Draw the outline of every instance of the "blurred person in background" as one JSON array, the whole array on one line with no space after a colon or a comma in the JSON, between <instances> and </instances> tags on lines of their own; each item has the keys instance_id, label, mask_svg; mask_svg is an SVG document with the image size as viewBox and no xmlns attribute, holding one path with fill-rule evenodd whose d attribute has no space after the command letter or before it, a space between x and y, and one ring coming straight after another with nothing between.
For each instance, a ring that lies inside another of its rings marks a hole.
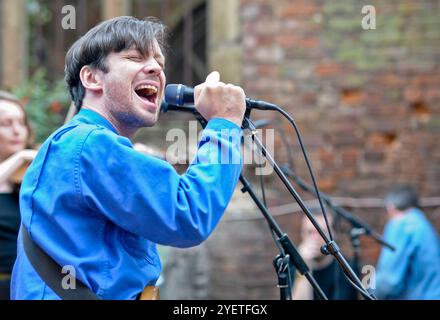
<instances>
[{"instance_id":1,"label":"blurred person in background","mask_svg":"<svg viewBox=\"0 0 440 320\"><path fill-rule=\"evenodd\" d=\"M301 233L302 241L298 247L298 251L311 271L313 276L329 300L357 300L357 292L349 283L345 277L341 268L332 255L325 255L321 253L321 246L325 244L319 233L305 214L302 220L302 226ZM306 277L298 274L294 282L292 297L293 300L314 300L319 299ZM324 217L321 211L315 209L313 212L314 217L323 230L327 230ZM328 221L332 229L333 219L331 215L327 214Z\"/></svg>"},{"instance_id":2,"label":"blurred person in background","mask_svg":"<svg viewBox=\"0 0 440 320\"><path fill-rule=\"evenodd\" d=\"M438 234L425 215L420 209L418 195L412 187L407 185L400 185L391 189L385 199L385 203L388 216L388 221L384 230L384 239L396 247L395 251L386 248L382 249L376 268L376 287L375 294L381 299L423 300L428 299L440 299L440 250Z\"/></svg>"},{"instance_id":3,"label":"blurred person in background","mask_svg":"<svg viewBox=\"0 0 440 320\"><path fill-rule=\"evenodd\" d=\"M35 158L36 151L29 149L31 138L31 129L23 105L16 97L9 93L4 91L0 91L0 299L5 300L9 299L10 293L10 281L13 264L16 258L17 246L17 238L20 225L19 198L19 189L24 171L28 164Z\"/></svg>"}]
</instances>

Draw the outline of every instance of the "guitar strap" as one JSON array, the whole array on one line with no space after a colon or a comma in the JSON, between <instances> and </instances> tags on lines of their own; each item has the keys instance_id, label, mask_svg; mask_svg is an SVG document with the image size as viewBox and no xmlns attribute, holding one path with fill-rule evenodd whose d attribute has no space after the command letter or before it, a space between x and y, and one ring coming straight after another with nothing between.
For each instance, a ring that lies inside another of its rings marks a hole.
<instances>
[{"instance_id":1,"label":"guitar strap","mask_svg":"<svg viewBox=\"0 0 440 320\"><path fill-rule=\"evenodd\" d=\"M62 285L63 279L66 275L62 273L62 267L34 242L29 233L26 227L22 223L21 233L25 252L27 257L34 268L45 283L61 298L65 300L102 300L96 294L75 277L75 288L64 288Z\"/></svg>"},{"instance_id":2,"label":"guitar strap","mask_svg":"<svg viewBox=\"0 0 440 320\"><path fill-rule=\"evenodd\" d=\"M65 300L103 300L79 280L75 277L75 288L64 288L62 285L65 274L63 274L61 266L55 261L33 241L26 227L22 224L21 234L26 255L34 268L45 283L61 298ZM140 300L159 300L160 298L159 288L156 286L146 286L142 292L136 297Z\"/></svg>"}]
</instances>

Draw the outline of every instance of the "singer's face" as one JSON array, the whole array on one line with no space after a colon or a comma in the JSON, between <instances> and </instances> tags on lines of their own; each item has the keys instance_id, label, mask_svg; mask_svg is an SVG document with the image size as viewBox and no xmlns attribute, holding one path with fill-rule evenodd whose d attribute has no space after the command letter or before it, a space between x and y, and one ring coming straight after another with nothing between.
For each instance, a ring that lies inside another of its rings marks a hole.
<instances>
[{"instance_id":1,"label":"singer's face","mask_svg":"<svg viewBox=\"0 0 440 320\"><path fill-rule=\"evenodd\" d=\"M103 91L105 108L112 114L112 118L117 121L119 126L127 130L135 130L141 127L153 126L157 122L163 97L166 79L165 78L164 70L165 59L158 44L155 40L153 47L148 56L144 56L134 48L125 50L118 53L111 53L107 58L107 65L109 72L104 74L104 80Z\"/></svg>"}]
</instances>

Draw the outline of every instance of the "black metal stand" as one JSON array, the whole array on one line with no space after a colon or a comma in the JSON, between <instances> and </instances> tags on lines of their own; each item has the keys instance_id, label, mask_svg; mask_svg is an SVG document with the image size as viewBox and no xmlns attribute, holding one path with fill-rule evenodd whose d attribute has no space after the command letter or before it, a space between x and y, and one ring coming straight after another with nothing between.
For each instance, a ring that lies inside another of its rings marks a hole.
<instances>
[{"instance_id":1,"label":"black metal stand","mask_svg":"<svg viewBox=\"0 0 440 320\"><path fill-rule=\"evenodd\" d=\"M359 262L360 252L360 235L365 234L365 229L363 228L357 228L353 227L350 231L351 244L353 249L353 269L355 273L359 276L360 276L360 266Z\"/></svg>"},{"instance_id":2,"label":"black metal stand","mask_svg":"<svg viewBox=\"0 0 440 320\"><path fill-rule=\"evenodd\" d=\"M292 284L290 265L293 265L300 274L305 276L320 299L324 300L328 300L328 299L310 272L308 267L287 235L281 229L262 201L259 198L248 180L241 174L240 175L239 179L243 186L241 190L244 193L248 192L250 196L262 213L268 224L271 231L275 237L277 247L280 251L280 254L275 257L273 261L273 264L277 274L278 282L278 287L280 290L280 300L291 300ZM198 114L194 115L204 129L208 122ZM249 116L250 110L247 111L247 116Z\"/></svg>"},{"instance_id":3,"label":"black metal stand","mask_svg":"<svg viewBox=\"0 0 440 320\"><path fill-rule=\"evenodd\" d=\"M291 272L289 264L290 256L286 255L279 254L281 255L277 255L273 261L273 264L277 274L278 282L277 286L280 290L280 300L291 300L292 298L291 291L292 293L292 287Z\"/></svg>"},{"instance_id":4,"label":"black metal stand","mask_svg":"<svg viewBox=\"0 0 440 320\"><path fill-rule=\"evenodd\" d=\"M244 118L242 127L251 131L252 140L258 148L262 155L266 157L270 164L313 225L324 240L326 244L323 246L321 251L326 254L332 254L347 276L353 283L362 295L367 299L375 300L376 299L373 295L368 293L341 253L339 248L335 241L330 241L305 204L293 187L286 176L262 143L256 134L257 132L255 127L249 118L250 114L250 109L248 109ZM317 294L322 299L327 299L324 293L314 279L304 261L297 251L293 244L286 234L282 232L275 220L270 214L264 205L256 195L249 183L241 174L239 179L243 184L242 192L248 192L266 219L273 233L278 237L277 242L282 248L281 257L282 261L280 263L278 258L275 258L275 265L277 270L286 271L290 271L284 266L287 258L298 270L302 274L307 278ZM281 298L290 298L290 281L286 278L282 272L279 282ZM207 122L199 114L194 114L204 128Z\"/></svg>"},{"instance_id":5,"label":"black metal stand","mask_svg":"<svg viewBox=\"0 0 440 320\"><path fill-rule=\"evenodd\" d=\"M295 190L286 176L280 167L275 161L270 153L268 153L265 147L256 134L256 129L248 117L245 117L243 123L243 128L251 130L251 136L253 141L260 151L266 158L293 197L326 243L321 249L322 253L327 254L332 254L343 270L349 279L366 299L372 300L376 300L376 298L364 288L360 280L354 272L342 254L339 247L335 241L331 241L324 232L321 227L314 218L312 214L306 206L304 202Z\"/></svg>"},{"instance_id":6,"label":"black metal stand","mask_svg":"<svg viewBox=\"0 0 440 320\"><path fill-rule=\"evenodd\" d=\"M241 174L239 180L243 185L242 192L248 192L250 196L260 210L267 221L270 228L277 238L277 246L281 247L280 253L281 254L274 259L274 266L277 272L278 280L278 284L280 291L281 299L291 299L291 284L289 262L303 275L307 278L313 288L320 299L328 300L325 294L319 286L310 272L308 267L302 258L289 238L287 234L284 233L268 210L258 197L247 179Z\"/></svg>"}]
</instances>

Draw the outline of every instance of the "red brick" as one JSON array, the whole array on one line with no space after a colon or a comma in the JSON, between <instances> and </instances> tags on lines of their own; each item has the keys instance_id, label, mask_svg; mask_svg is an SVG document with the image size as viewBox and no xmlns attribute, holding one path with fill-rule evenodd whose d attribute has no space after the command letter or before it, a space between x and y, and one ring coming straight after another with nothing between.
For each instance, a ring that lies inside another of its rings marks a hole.
<instances>
[{"instance_id":1,"label":"red brick","mask_svg":"<svg viewBox=\"0 0 440 320\"><path fill-rule=\"evenodd\" d=\"M319 10L319 7L318 7L310 1L292 1L287 5L281 8L280 11L281 18L296 17L303 17L308 18Z\"/></svg>"},{"instance_id":2,"label":"red brick","mask_svg":"<svg viewBox=\"0 0 440 320\"><path fill-rule=\"evenodd\" d=\"M353 105L358 104L363 101L364 94L362 90L358 89L343 89L341 93L341 102L345 104Z\"/></svg>"},{"instance_id":3,"label":"red brick","mask_svg":"<svg viewBox=\"0 0 440 320\"><path fill-rule=\"evenodd\" d=\"M377 79L378 83L383 85L386 86L393 87L397 87L403 84L404 83L404 79L401 77L395 74L386 74L379 76Z\"/></svg>"},{"instance_id":4,"label":"red brick","mask_svg":"<svg viewBox=\"0 0 440 320\"><path fill-rule=\"evenodd\" d=\"M302 48L306 48L308 49L313 48L317 46L319 42L318 41L316 38L302 38L304 39L300 39L297 45L298 47Z\"/></svg>"},{"instance_id":5,"label":"red brick","mask_svg":"<svg viewBox=\"0 0 440 320\"><path fill-rule=\"evenodd\" d=\"M340 164L340 165L345 166L355 167L357 163L359 154L359 150L356 148L350 148L339 152Z\"/></svg>"},{"instance_id":6,"label":"red brick","mask_svg":"<svg viewBox=\"0 0 440 320\"><path fill-rule=\"evenodd\" d=\"M407 87L404 92L404 97L406 101L410 102L414 102L420 100L422 97L422 92L419 88L411 87Z\"/></svg>"},{"instance_id":7,"label":"red brick","mask_svg":"<svg viewBox=\"0 0 440 320\"><path fill-rule=\"evenodd\" d=\"M281 34L276 37L277 41L277 42L281 47L286 48L290 48L296 45L299 41L299 37L293 34Z\"/></svg>"},{"instance_id":8,"label":"red brick","mask_svg":"<svg viewBox=\"0 0 440 320\"><path fill-rule=\"evenodd\" d=\"M339 64L333 63L319 63L315 68L315 72L318 77L322 77L331 76L337 75L341 70L341 66Z\"/></svg>"},{"instance_id":9,"label":"red brick","mask_svg":"<svg viewBox=\"0 0 440 320\"><path fill-rule=\"evenodd\" d=\"M324 177L319 177L318 181L318 185L319 189L323 192L328 192L328 193L332 192L335 188L336 186L336 182L334 178L332 177L328 177L322 178Z\"/></svg>"}]
</instances>

